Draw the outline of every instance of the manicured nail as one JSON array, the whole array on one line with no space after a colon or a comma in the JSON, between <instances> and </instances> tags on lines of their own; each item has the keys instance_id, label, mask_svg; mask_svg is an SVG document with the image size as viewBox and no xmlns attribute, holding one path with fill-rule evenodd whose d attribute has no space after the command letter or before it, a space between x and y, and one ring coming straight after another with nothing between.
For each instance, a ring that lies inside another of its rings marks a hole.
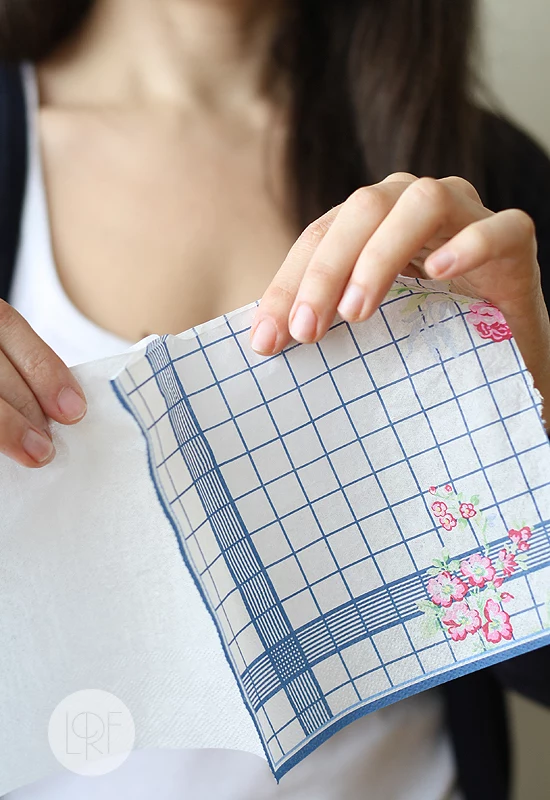
<instances>
[{"instance_id":1,"label":"manicured nail","mask_svg":"<svg viewBox=\"0 0 550 800\"><path fill-rule=\"evenodd\" d=\"M354 284L349 284L338 306L338 311L342 317L348 320L353 320L359 318L365 302L365 293L363 289Z\"/></svg>"},{"instance_id":2,"label":"manicured nail","mask_svg":"<svg viewBox=\"0 0 550 800\"><path fill-rule=\"evenodd\" d=\"M46 462L51 456L54 450L54 445L49 439L32 429L28 429L24 437L22 443L23 448L27 454L35 461L40 464Z\"/></svg>"},{"instance_id":3,"label":"manicured nail","mask_svg":"<svg viewBox=\"0 0 550 800\"><path fill-rule=\"evenodd\" d=\"M431 256L427 265L427 268L430 274L435 278L442 278L449 271L456 261L456 255L452 252L443 250Z\"/></svg>"},{"instance_id":4,"label":"manicured nail","mask_svg":"<svg viewBox=\"0 0 550 800\"><path fill-rule=\"evenodd\" d=\"M87 406L85 402L80 395L75 392L72 388L66 387L61 392L58 398L58 406L63 416L69 421L76 421L85 415Z\"/></svg>"},{"instance_id":5,"label":"manicured nail","mask_svg":"<svg viewBox=\"0 0 550 800\"><path fill-rule=\"evenodd\" d=\"M277 336L277 329L273 320L269 317L265 317L260 321L253 334L251 341L252 348L258 353L267 355L272 353L275 347Z\"/></svg>"},{"instance_id":6,"label":"manicured nail","mask_svg":"<svg viewBox=\"0 0 550 800\"><path fill-rule=\"evenodd\" d=\"M317 330L317 318L312 308L307 303L301 303L298 307L293 317L289 327L290 334L296 341L306 343L311 342L315 339Z\"/></svg>"}]
</instances>

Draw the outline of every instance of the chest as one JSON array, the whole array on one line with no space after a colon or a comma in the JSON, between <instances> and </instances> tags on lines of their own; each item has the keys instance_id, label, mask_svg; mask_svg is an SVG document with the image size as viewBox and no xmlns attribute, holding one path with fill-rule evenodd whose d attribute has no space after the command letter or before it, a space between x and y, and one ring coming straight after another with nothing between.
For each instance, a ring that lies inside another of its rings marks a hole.
<instances>
[{"instance_id":1,"label":"chest","mask_svg":"<svg viewBox=\"0 0 550 800\"><path fill-rule=\"evenodd\" d=\"M283 175L282 135L230 125L219 127L165 118L160 119L63 115L42 111L40 122L41 150L53 249L59 277L71 301L94 322L126 339L138 339L150 332L173 334L260 297L283 260L297 233L288 218Z\"/></svg>"}]
</instances>

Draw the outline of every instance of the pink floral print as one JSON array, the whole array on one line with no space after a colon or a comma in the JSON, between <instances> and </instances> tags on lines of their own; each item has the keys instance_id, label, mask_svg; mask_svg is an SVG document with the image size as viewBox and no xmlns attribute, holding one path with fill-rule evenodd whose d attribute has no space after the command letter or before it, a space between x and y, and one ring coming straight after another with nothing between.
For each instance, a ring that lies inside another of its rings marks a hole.
<instances>
[{"instance_id":1,"label":"pink floral print","mask_svg":"<svg viewBox=\"0 0 550 800\"><path fill-rule=\"evenodd\" d=\"M456 296L451 300L445 293L426 288L421 284L417 286L396 281L396 285L389 290L391 296L404 298L408 296L408 302L400 304L403 320L410 330L407 345L409 354L419 337L437 357L441 359L441 348L448 350L456 357L460 354L460 341L444 323L461 312L461 306L466 311L464 318L467 324L472 326L482 339L500 342L512 338L512 333L501 311L491 303L470 298Z\"/></svg>"},{"instance_id":2,"label":"pink floral print","mask_svg":"<svg viewBox=\"0 0 550 800\"><path fill-rule=\"evenodd\" d=\"M501 607L498 603L491 599L488 599L485 605L484 612L484 616L487 621L482 627L483 632L488 642L496 644L503 640L511 640L513 637L513 631L509 616Z\"/></svg>"},{"instance_id":3,"label":"pink floral print","mask_svg":"<svg viewBox=\"0 0 550 800\"><path fill-rule=\"evenodd\" d=\"M459 511L461 516L466 519L473 518L477 513L472 503L462 502L459 507Z\"/></svg>"},{"instance_id":4,"label":"pink floral print","mask_svg":"<svg viewBox=\"0 0 550 800\"><path fill-rule=\"evenodd\" d=\"M461 561L460 568L461 572L469 582L471 586L484 587L487 582L492 581L496 574L496 571L490 559L478 553L473 555L469 559Z\"/></svg>"},{"instance_id":5,"label":"pink floral print","mask_svg":"<svg viewBox=\"0 0 550 800\"><path fill-rule=\"evenodd\" d=\"M427 590L430 600L418 601L419 608L455 642L463 641L469 635L478 635L484 648L492 644L497 644L503 640L510 640L513 636L513 629L509 614L503 610L502 605L514 599L512 594L501 589L506 576L497 576L494 562L486 555L477 552L467 559L450 561L446 553L442 560L435 559L433 569L428 570L429 574L433 575L427 583ZM511 569L511 553L503 547L499 552L495 563L501 568L505 564Z\"/></svg>"},{"instance_id":6,"label":"pink floral print","mask_svg":"<svg viewBox=\"0 0 550 800\"><path fill-rule=\"evenodd\" d=\"M437 501L431 504L431 508L435 516L438 517L444 516L447 512L447 505L443 502Z\"/></svg>"},{"instance_id":7,"label":"pink floral print","mask_svg":"<svg viewBox=\"0 0 550 800\"><path fill-rule=\"evenodd\" d=\"M499 551L497 564L505 577L511 576L519 568L514 553L510 552L505 548L504 548Z\"/></svg>"},{"instance_id":8,"label":"pink floral print","mask_svg":"<svg viewBox=\"0 0 550 800\"><path fill-rule=\"evenodd\" d=\"M532 535L532 531L529 527L525 526L518 530L512 529L507 533L510 539L517 547L519 551L525 552L529 550L530 546L529 541Z\"/></svg>"},{"instance_id":9,"label":"pink floral print","mask_svg":"<svg viewBox=\"0 0 550 800\"><path fill-rule=\"evenodd\" d=\"M445 530L450 531L457 525L457 520L451 513L447 513L441 516L439 520L441 525Z\"/></svg>"},{"instance_id":10,"label":"pink floral print","mask_svg":"<svg viewBox=\"0 0 550 800\"><path fill-rule=\"evenodd\" d=\"M512 333L501 311L495 306L486 302L475 302L469 308L469 312L466 316L466 320L476 329L481 338L499 342L512 338Z\"/></svg>"},{"instance_id":11,"label":"pink floral print","mask_svg":"<svg viewBox=\"0 0 550 800\"><path fill-rule=\"evenodd\" d=\"M450 607L454 601L461 601L468 592L468 587L460 578L452 576L450 572L444 571L436 577L429 580L427 586L432 602L437 605L443 607Z\"/></svg>"},{"instance_id":12,"label":"pink floral print","mask_svg":"<svg viewBox=\"0 0 550 800\"><path fill-rule=\"evenodd\" d=\"M503 587L507 579L526 567L527 553L531 546L532 529L524 524L508 530L508 540L493 551L486 534L487 527L493 524L494 516L489 516L479 505L480 499L477 495L467 499L450 484L445 484L442 489L430 485L428 492L432 496L430 508L438 525L446 531L469 526L483 544L479 551L461 559L452 559L447 550L443 551L442 557L433 561L433 566L427 570L428 579L426 585L428 599L418 600L418 606L425 616L430 630L442 630L453 642L462 642L469 636L475 636L483 649L513 639L513 627L510 615L503 607L515 597Z\"/></svg>"},{"instance_id":13,"label":"pink floral print","mask_svg":"<svg viewBox=\"0 0 550 800\"><path fill-rule=\"evenodd\" d=\"M445 484L441 490L434 486L429 487L429 493L437 498L431 505L431 511L436 518L443 529L450 532L459 525L461 527L468 524L468 520L471 520L478 516L480 512L475 508L480 499L476 496L465 499L462 493L456 493L451 484Z\"/></svg>"},{"instance_id":14,"label":"pink floral print","mask_svg":"<svg viewBox=\"0 0 550 800\"><path fill-rule=\"evenodd\" d=\"M476 633L482 626L481 618L477 610L470 608L466 602L457 602L452 605L442 618L442 622L446 627L451 638L455 641L461 641L465 639L467 635Z\"/></svg>"}]
</instances>

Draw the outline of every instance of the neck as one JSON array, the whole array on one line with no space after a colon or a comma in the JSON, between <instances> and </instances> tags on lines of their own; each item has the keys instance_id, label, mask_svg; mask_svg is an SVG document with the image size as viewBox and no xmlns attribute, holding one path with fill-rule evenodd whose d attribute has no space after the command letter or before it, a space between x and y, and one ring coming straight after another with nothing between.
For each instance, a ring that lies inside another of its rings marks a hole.
<instances>
[{"instance_id":1,"label":"neck","mask_svg":"<svg viewBox=\"0 0 550 800\"><path fill-rule=\"evenodd\" d=\"M176 105L197 105L216 108L239 107L266 96L268 86L270 46L284 0L96 0L93 10L80 32L53 56L40 65L47 103L50 84L58 87L54 100L71 105L86 97L86 103L102 105L160 102Z\"/></svg>"}]
</instances>

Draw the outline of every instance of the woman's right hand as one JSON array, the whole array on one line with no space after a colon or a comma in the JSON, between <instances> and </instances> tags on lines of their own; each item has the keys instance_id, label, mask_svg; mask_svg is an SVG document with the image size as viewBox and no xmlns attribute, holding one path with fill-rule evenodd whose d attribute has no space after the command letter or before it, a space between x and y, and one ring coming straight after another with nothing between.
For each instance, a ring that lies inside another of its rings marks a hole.
<instances>
[{"instance_id":1,"label":"woman's right hand","mask_svg":"<svg viewBox=\"0 0 550 800\"><path fill-rule=\"evenodd\" d=\"M26 467L40 467L50 463L55 454L48 423L48 418L63 424L77 423L86 413L86 401L81 388L69 369L44 341L40 339L20 314L5 302L0 299L0 452Z\"/></svg>"}]
</instances>

